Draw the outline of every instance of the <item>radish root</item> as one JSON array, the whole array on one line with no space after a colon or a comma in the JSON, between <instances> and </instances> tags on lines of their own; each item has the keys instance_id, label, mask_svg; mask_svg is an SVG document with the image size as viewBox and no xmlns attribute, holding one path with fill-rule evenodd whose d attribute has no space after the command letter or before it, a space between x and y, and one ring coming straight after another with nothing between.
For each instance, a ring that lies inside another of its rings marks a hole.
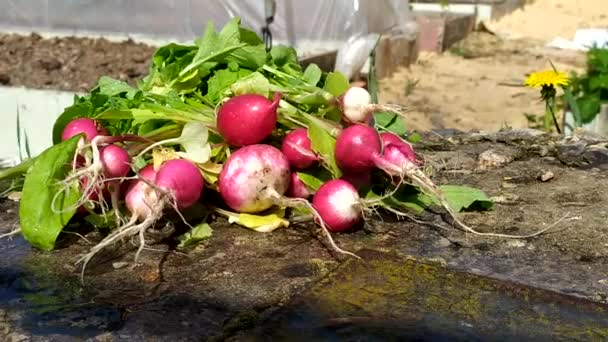
<instances>
[{"instance_id":1,"label":"radish root","mask_svg":"<svg viewBox=\"0 0 608 342\"><path fill-rule=\"evenodd\" d=\"M322 218L316 210L308 200L299 198L290 198L282 196L275 191L271 191L270 196L276 205L287 207L295 207L304 208L310 210L312 215L317 221L326 237L329 244L333 250L341 254L344 254L352 256L358 259L362 259L360 257L353 253L342 249L338 246L333 239Z\"/></svg>"},{"instance_id":2,"label":"radish root","mask_svg":"<svg viewBox=\"0 0 608 342\"><path fill-rule=\"evenodd\" d=\"M0 239L6 238L9 237L16 235L22 231L20 230L22 229L18 228L7 233L3 234L0 235Z\"/></svg>"},{"instance_id":3,"label":"radish root","mask_svg":"<svg viewBox=\"0 0 608 342\"><path fill-rule=\"evenodd\" d=\"M161 216L167 204L172 202L172 197L170 193L159 188L153 183L147 179L138 175L138 179L144 182L150 186L156 191L158 200L154 205L147 204L151 211L151 215L145 218L141 223L137 224L140 217L133 215L129 221L116 229L95 246L91 248L89 252L77 261L76 265L83 263L81 274L81 280L84 284L84 275L87 265L93 257L106 247L124 238L139 235L139 247L134 258L134 264L137 264L141 253L145 247L145 233L148 228L152 227Z\"/></svg>"}]
</instances>

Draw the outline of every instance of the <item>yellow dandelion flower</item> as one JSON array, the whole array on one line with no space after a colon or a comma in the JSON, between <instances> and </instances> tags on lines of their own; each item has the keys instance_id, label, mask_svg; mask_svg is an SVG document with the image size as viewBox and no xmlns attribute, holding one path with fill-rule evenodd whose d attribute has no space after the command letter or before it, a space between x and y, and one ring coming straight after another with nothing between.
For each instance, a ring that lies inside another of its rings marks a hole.
<instances>
[{"instance_id":1,"label":"yellow dandelion flower","mask_svg":"<svg viewBox=\"0 0 608 342\"><path fill-rule=\"evenodd\" d=\"M548 70L532 73L529 75L525 82L526 86L534 88L546 86L555 88L560 85L566 86L568 83L568 77L565 73L561 72L557 72L553 70Z\"/></svg>"}]
</instances>

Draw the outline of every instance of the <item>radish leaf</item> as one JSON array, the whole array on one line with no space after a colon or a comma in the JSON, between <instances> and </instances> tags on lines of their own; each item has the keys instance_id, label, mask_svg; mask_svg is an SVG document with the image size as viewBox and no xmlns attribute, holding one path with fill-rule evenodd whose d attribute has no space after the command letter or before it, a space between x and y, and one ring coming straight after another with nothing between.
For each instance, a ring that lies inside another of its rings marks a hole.
<instances>
[{"instance_id":1,"label":"radish leaf","mask_svg":"<svg viewBox=\"0 0 608 342\"><path fill-rule=\"evenodd\" d=\"M469 210L488 210L493 207L493 203L484 192L478 189L466 186L454 185L443 185L439 186L440 192L442 192L452 208L457 212Z\"/></svg>"},{"instance_id":2,"label":"radish leaf","mask_svg":"<svg viewBox=\"0 0 608 342\"><path fill-rule=\"evenodd\" d=\"M321 69L315 64L313 63L308 65L304 72L303 78L305 82L315 87L320 80L322 76L322 72Z\"/></svg>"},{"instance_id":3,"label":"radish leaf","mask_svg":"<svg viewBox=\"0 0 608 342\"><path fill-rule=\"evenodd\" d=\"M209 238L212 236L213 230L209 224L205 223L200 223L194 227L186 233L178 237L179 242L178 248L185 248L195 244L201 241Z\"/></svg>"},{"instance_id":4,"label":"radish leaf","mask_svg":"<svg viewBox=\"0 0 608 342\"><path fill-rule=\"evenodd\" d=\"M311 141L311 144L313 151L320 155L323 163L327 169L331 172L334 178L339 178L342 174L342 173L335 160L334 152L335 148L336 140L330 133L317 124L316 120L310 120L308 128L308 136Z\"/></svg>"},{"instance_id":5,"label":"radish leaf","mask_svg":"<svg viewBox=\"0 0 608 342\"><path fill-rule=\"evenodd\" d=\"M348 80L342 73L338 72L331 72L327 75L323 89L327 91L336 97L341 95L345 93L350 87Z\"/></svg>"},{"instance_id":6,"label":"radish leaf","mask_svg":"<svg viewBox=\"0 0 608 342\"><path fill-rule=\"evenodd\" d=\"M211 155L211 148L208 142L209 131L202 123L196 122L189 122L184 127L181 136L177 139L183 148L184 148L185 152L177 152L177 154L196 163L204 163L208 161Z\"/></svg>"},{"instance_id":7,"label":"radish leaf","mask_svg":"<svg viewBox=\"0 0 608 342\"><path fill-rule=\"evenodd\" d=\"M80 193L77 182L60 194L61 182L71 170L71 165L77 145L83 134L79 134L65 141L50 147L38 156L25 178L19 211L22 233L24 237L31 245L44 250L54 250L56 240L63 229L76 211L76 208L67 210L75 205L80 197ZM56 196L54 212L51 207Z\"/></svg>"},{"instance_id":8,"label":"radish leaf","mask_svg":"<svg viewBox=\"0 0 608 342\"><path fill-rule=\"evenodd\" d=\"M332 175L328 171L323 168L314 168L314 169L302 171L299 171L298 174L299 179L307 186L315 191L319 189L324 183L332 179Z\"/></svg>"}]
</instances>

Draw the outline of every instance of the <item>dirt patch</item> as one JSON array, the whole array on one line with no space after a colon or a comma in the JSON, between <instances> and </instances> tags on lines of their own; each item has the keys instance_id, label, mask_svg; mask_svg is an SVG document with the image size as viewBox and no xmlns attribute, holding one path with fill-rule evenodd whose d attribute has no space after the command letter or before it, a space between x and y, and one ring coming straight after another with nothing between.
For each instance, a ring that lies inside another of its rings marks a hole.
<instances>
[{"instance_id":1,"label":"dirt patch","mask_svg":"<svg viewBox=\"0 0 608 342\"><path fill-rule=\"evenodd\" d=\"M148 62L155 49L151 47L131 41L117 43L102 39L78 38L74 37L45 39L36 34L27 36L12 34L0 34L0 85L21 86L42 89L58 89L72 91L86 91L96 84L99 77L105 75L126 81L133 85L148 72Z\"/></svg>"}]
</instances>

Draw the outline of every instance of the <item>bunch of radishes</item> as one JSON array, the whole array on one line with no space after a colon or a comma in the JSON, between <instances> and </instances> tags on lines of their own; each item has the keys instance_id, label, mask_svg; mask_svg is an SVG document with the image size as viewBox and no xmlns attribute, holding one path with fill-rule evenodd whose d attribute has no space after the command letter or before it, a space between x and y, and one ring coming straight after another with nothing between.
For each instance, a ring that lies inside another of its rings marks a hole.
<instances>
[{"instance_id":1,"label":"bunch of radishes","mask_svg":"<svg viewBox=\"0 0 608 342\"><path fill-rule=\"evenodd\" d=\"M201 172L194 162L186 159L176 158L165 161L156 168L150 163L138 171L132 164L132 156L128 151L129 143L142 143L142 139L131 136L109 136L104 128L95 120L88 118L77 118L68 123L63 131L62 140L67 140L78 134L83 134L75 154L71 172L64 180L65 186L63 190L68 192L72 181L80 182L81 198L76 204L80 213L103 213L110 209L114 211L117 225L106 238L81 259L85 265L98 252L105 247L123 238L139 234L140 244L136 260L145 245L144 235L147 229L152 227L157 220L161 218L165 209L169 207L179 210L186 209L200 200L204 187L204 182ZM128 211L128 217L124 217L123 208Z\"/></svg>"},{"instance_id":2,"label":"bunch of radishes","mask_svg":"<svg viewBox=\"0 0 608 342\"><path fill-rule=\"evenodd\" d=\"M316 191L309 188L298 178L298 171L319 167L322 157L314 150L306 127L295 128L278 140L270 138L275 131L280 94L275 94L273 102L259 95L244 95L236 96L225 102L217 113L217 127L224 140L235 149L223 165L219 178L219 192L224 201L232 210L242 213L260 213L274 206L306 208L312 212L316 222L331 232L342 232L353 228L361 221L365 209L372 204L363 200L359 195L358 188L371 180L371 172L378 167L392 177L403 178L417 171L416 158L412 146L395 134L388 132L380 133L368 124L377 105L371 104L371 98L365 89L352 86L339 100L345 126L338 133L334 152L336 161L344 175L338 179L329 179ZM307 200L312 196L312 204Z\"/></svg>"}]
</instances>

